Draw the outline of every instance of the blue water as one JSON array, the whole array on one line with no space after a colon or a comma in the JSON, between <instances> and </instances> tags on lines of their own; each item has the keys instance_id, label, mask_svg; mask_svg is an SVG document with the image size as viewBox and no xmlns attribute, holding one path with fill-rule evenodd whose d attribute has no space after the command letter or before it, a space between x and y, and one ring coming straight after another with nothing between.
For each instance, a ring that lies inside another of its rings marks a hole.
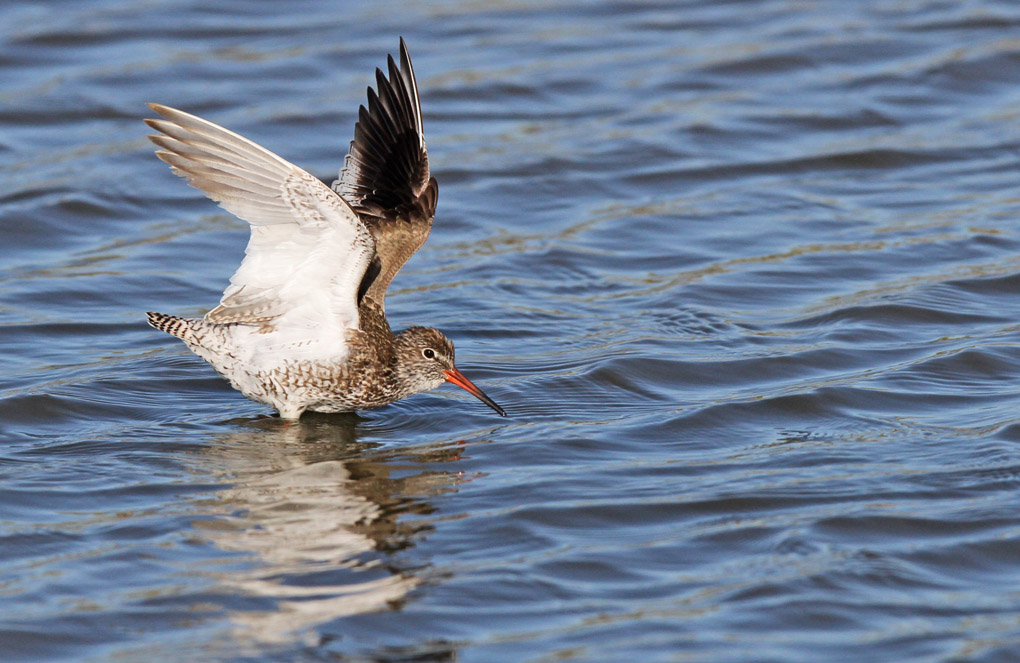
<instances>
[{"instance_id":1,"label":"blue water","mask_svg":"<svg viewBox=\"0 0 1020 663\"><path fill-rule=\"evenodd\" d=\"M246 661L657 662L1020 661L1020 39L1020 4L982 0L543 3L93 2L5 3L0 15L0 659L23 662ZM504 420L453 386L357 416L309 416L290 426L235 392L181 344L145 325L144 310L199 316L215 305L243 253L248 229L169 173L146 140L147 100L179 107L232 128L328 181L342 164L365 89L403 35L414 59L440 207L431 239L394 281L387 307L393 326L435 325L456 341L459 367L511 414Z\"/></svg>"}]
</instances>

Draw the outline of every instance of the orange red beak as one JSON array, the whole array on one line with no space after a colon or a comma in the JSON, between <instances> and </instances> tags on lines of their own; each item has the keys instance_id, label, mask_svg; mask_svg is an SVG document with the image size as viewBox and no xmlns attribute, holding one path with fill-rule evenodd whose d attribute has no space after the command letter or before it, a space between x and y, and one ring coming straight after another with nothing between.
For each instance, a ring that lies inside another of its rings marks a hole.
<instances>
[{"instance_id":1,"label":"orange red beak","mask_svg":"<svg viewBox=\"0 0 1020 663\"><path fill-rule=\"evenodd\" d=\"M473 395L494 410L501 416L507 416L506 412L480 389L476 386L456 368L444 371L448 381L464 389Z\"/></svg>"}]
</instances>

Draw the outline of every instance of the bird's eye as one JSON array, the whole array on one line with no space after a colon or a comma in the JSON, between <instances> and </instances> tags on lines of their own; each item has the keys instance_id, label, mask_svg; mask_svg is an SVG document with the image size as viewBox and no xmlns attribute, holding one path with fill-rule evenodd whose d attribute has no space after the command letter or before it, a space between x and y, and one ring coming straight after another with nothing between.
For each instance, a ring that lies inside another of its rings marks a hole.
<instances>
[{"instance_id":1,"label":"bird's eye","mask_svg":"<svg viewBox=\"0 0 1020 663\"><path fill-rule=\"evenodd\" d=\"M427 359L436 359L436 354L434 350L430 348L426 348L422 350L422 355Z\"/></svg>"}]
</instances>

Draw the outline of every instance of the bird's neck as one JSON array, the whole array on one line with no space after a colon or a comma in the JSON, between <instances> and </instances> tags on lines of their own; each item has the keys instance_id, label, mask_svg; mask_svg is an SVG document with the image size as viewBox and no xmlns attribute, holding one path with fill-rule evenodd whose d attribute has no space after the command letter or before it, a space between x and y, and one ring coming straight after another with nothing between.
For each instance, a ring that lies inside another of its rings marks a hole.
<instances>
[{"instance_id":1,"label":"bird's neck","mask_svg":"<svg viewBox=\"0 0 1020 663\"><path fill-rule=\"evenodd\" d=\"M383 380L387 400L398 400L422 391L426 388L421 384L412 367L400 359L408 354L400 350L408 341L401 338L402 333L394 335L386 318L383 307L370 297L366 295L359 304L360 327L368 342L365 349L377 365L389 367L388 377Z\"/></svg>"}]
</instances>

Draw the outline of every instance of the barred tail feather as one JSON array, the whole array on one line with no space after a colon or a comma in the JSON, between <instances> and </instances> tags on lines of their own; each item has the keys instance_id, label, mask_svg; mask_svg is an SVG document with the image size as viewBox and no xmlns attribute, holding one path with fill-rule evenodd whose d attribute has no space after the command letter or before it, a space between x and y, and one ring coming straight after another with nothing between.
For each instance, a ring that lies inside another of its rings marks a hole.
<instances>
[{"instance_id":1,"label":"barred tail feather","mask_svg":"<svg viewBox=\"0 0 1020 663\"><path fill-rule=\"evenodd\" d=\"M193 341L192 321L188 319L166 314L155 312L147 312L148 322L152 327L186 341Z\"/></svg>"}]
</instances>

